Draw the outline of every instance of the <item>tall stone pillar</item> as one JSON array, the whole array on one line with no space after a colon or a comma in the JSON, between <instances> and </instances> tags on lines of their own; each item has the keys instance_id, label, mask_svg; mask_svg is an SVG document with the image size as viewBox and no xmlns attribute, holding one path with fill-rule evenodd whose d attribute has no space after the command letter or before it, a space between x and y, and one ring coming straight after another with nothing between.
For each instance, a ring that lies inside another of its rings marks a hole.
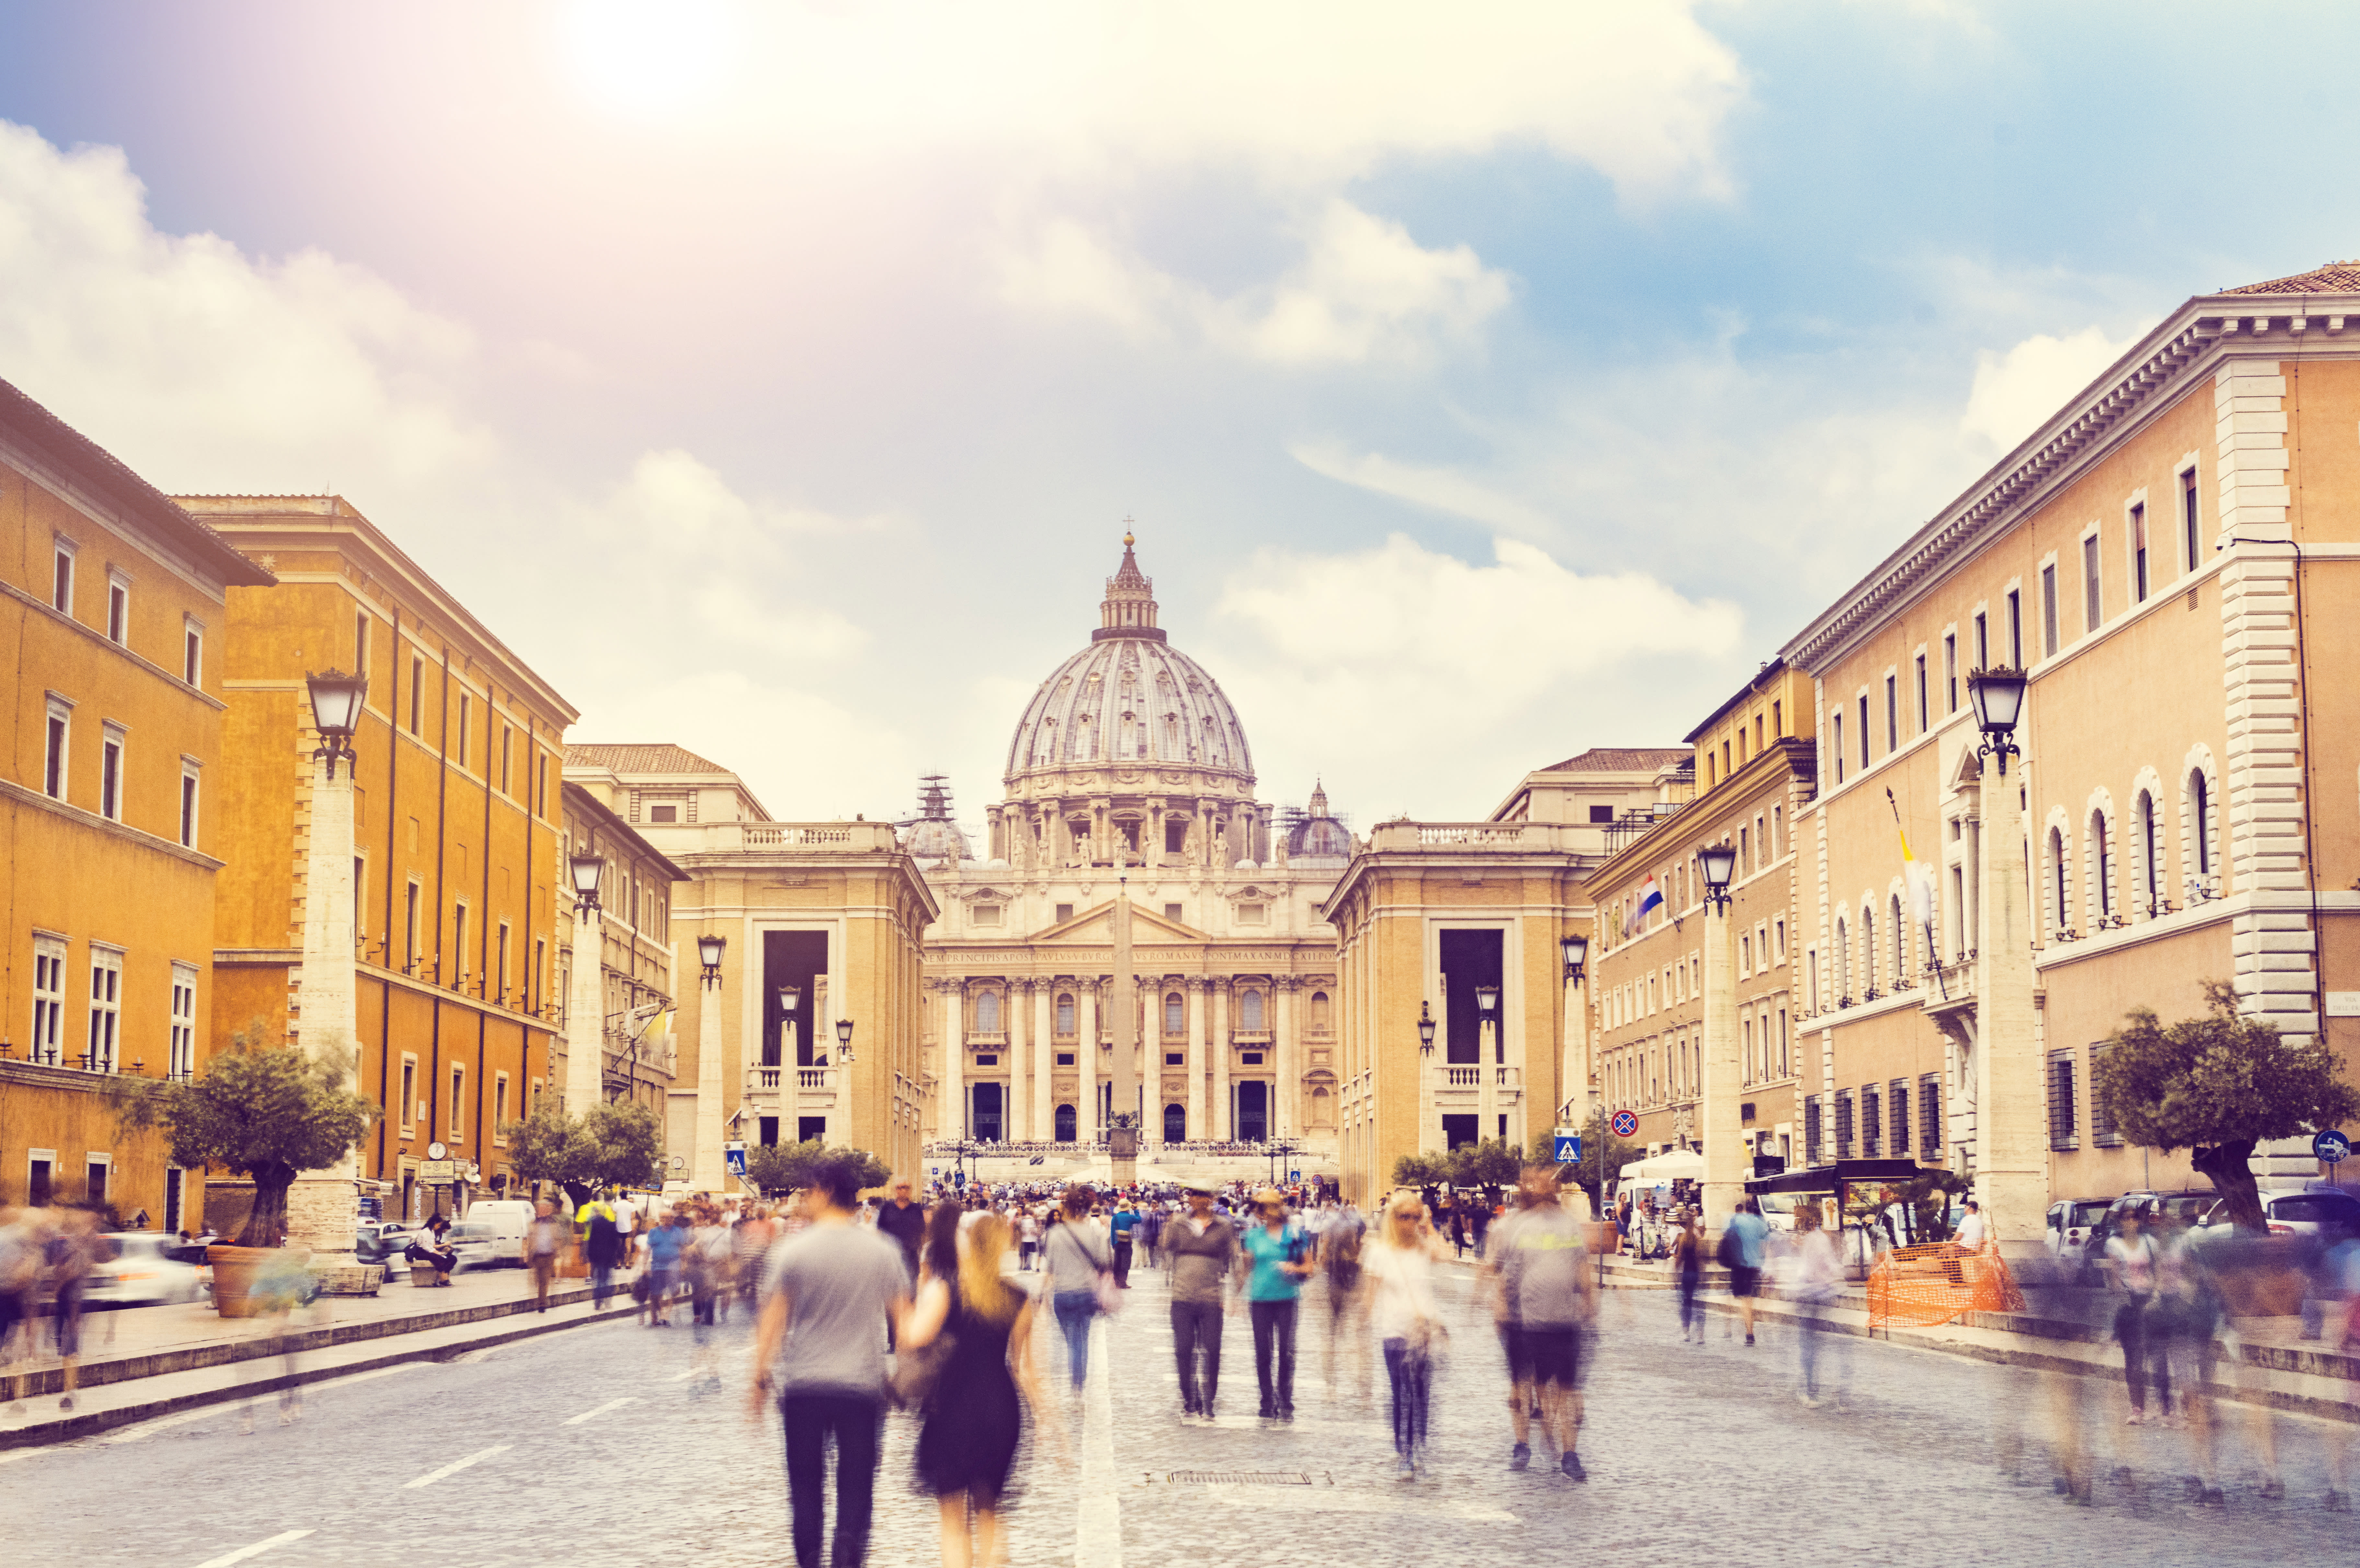
<instances>
[{"instance_id":1,"label":"tall stone pillar","mask_svg":"<svg viewBox=\"0 0 2360 1568\"><path fill-rule=\"evenodd\" d=\"M2017 799L2021 782L1992 769L1987 760L1979 792L1982 915L1978 949L1976 1058L1977 1155L1973 1191L1994 1236L2012 1250L2038 1243L2045 1232L2048 1153L2043 1122L2044 1093L2034 1021L2034 976L2026 922L2023 814Z\"/></svg>"},{"instance_id":2,"label":"tall stone pillar","mask_svg":"<svg viewBox=\"0 0 2360 1568\"><path fill-rule=\"evenodd\" d=\"M1230 1063L1231 1052L1229 1018L1229 1006L1232 976L1221 975L1213 978L1212 1059L1213 1138L1225 1142L1234 1137L1230 1089Z\"/></svg>"},{"instance_id":3,"label":"tall stone pillar","mask_svg":"<svg viewBox=\"0 0 2360 1568\"><path fill-rule=\"evenodd\" d=\"M604 996L603 975L603 911L577 909L573 936L566 1025L568 1058L563 1089L565 1113L577 1117L603 1102Z\"/></svg>"},{"instance_id":4,"label":"tall stone pillar","mask_svg":"<svg viewBox=\"0 0 2360 1568\"><path fill-rule=\"evenodd\" d=\"M1211 1136L1206 1119L1207 1020L1208 982L1202 976L1189 976L1186 981L1186 1135L1190 1139L1202 1140Z\"/></svg>"},{"instance_id":5,"label":"tall stone pillar","mask_svg":"<svg viewBox=\"0 0 2360 1568\"><path fill-rule=\"evenodd\" d=\"M353 927L355 825L351 767L331 778L332 761L313 758L305 860L303 951L297 992L296 1041L310 1057L343 1062L345 1087L359 1092L356 966ZM326 1168L299 1175L286 1197L290 1243L334 1258L353 1253L359 1214L357 1183L363 1170L357 1147Z\"/></svg>"},{"instance_id":6,"label":"tall stone pillar","mask_svg":"<svg viewBox=\"0 0 2360 1568\"><path fill-rule=\"evenodd\" d=\"M1076 1138L1087 1146L1097 1141L1100 1126L1098 1110L1098 1009L1100 982L1095 977L1081 977L1076 985Z\"/></svg>"},{"instance_id":7,"label":"tall stone pillar","mask_svg":"<svg viewBox=\"0 0 2360 1568\"><path fill-rule=\"evenodd\" d=\"M1568 977L1563 985L1562 1046L1557 1106L1557 1124L1586 1129L1594 1107L1587 996L1583 980Z\"/></svg>"},{"instance_id":8,"label":"tall stone pillar","mask_svg":"<svg viewBox=\"0 0 2360 1568\"><path fill-rule=\"evenodd\" d=\"M1700 1129L1704 1164L1702 1192L1705 1225L1713 1233L1724 1226L1735 1209L1747 1172L1742 1140L1740 1105L1742 1069L1734 977L1732 912L1725 903L1720 909L1705 909L1702 1043L1703 1074Z\"/></svg>"},{"instance_id":9,"label":"tall stone pillar","mask_svg":"<svg viewBox=\"0 0 2360 1568\"><path fill-rule=\"evenodd\" d=\"M701 980L697 998L697 1084L694 1120L694 1142L691 1156L691 1186L694 1191L720 1194L727 1185L727 1177L723 1148L725 1084L721 1018L724 1004L719 975ZM680 944L683 953L694 951L693 941Z\"/></svg>"},{"instance_id":10,"label":"tall stone pillar","mask_svg":"<svg viewBox=\"0 0 2360 1568\"><path fill-rule=\"evenodd\" d=\"M1276 1137L1292 1138L1298 1136L1302 1067L1299 1037L1298 977L1290 975L1275 976L1274 1090L1272 1123Z\"/></svg>"},{"instance_id":11,"label":"tall stone pillar","mask_svg":"<svg viewBox=\"0 0 2360 1568\"><path fill-rule=\"evenodd\" d=\"M1054 1138L1054 1095L1055 1049L1053 1011L1056 989L1054 978L1026 983L1032 995L1033 1018L1033 1137L1045 1142Z\"/></svg>"},{"instance_id":12,"label":"tall stone pillar","mask_svg":"<svg viewBox=\"0 0 2360 1568\"><path fill-rule=\"evenodd\" d=\"M1020 1141L1031 1137L1027 1082L1029 1028L1030 982L1010 979L1005 984L1005 1024L1007 1038L1003 1054L1008 1064L1008 1084L1003 1104L1003 1136L1011 1141Z\"/></svg>"},{"instance_id":13,"label":"tall stone pillar","mask_svg":"<svg viewBox=\"0 0 2360 1568\"><path fill-rule=\"evenodd\" d=\"M1111 921L1114 975L1110 983L1109 1004L1117 1011L1113 1030L1109 1131L1120 1135L1110 1138L1110 1175L1117 1185L1125 1185L1134 1179L1140 1130L1136 1115L1138 1108L1139 990L1133 967L1131 908L1126 879L1119 878Z\"/></svg>"},{"instance_id":14,"label":"tall stone pillar","mask_svg":"<svg viewBox=\"0 0 2360 1568\"><path fill-rule=\"evenodd\" d=\"M952 977L942 982L944 1008L942 1036L943 1128L940 1137L948 1139L965 1139L970 1135L965 1083L966 1047L964 1038L964 1012L965 981Z\"/></svg>"}]
</instances>

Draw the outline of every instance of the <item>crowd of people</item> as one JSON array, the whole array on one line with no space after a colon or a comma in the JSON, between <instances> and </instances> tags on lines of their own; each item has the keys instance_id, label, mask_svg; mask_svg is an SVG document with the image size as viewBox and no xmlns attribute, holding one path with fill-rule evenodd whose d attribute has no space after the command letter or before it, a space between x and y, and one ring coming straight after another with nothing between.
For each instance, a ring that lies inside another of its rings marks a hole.
<instances>
[{"instance_id":1,"label":"crowd of people","mask_svg":"<svg viewBox=\"0 0 2360 1568\"><path fill-rule=\"evenodd\" d=\"M78 1388L86 1290L94 1271L115 1256L96 1213L89 1207L61 1203L17 1208L0 1205L0 1377L10 1415L22 1415L22 1362L39 1353L44 1340L63 1366L60 1410L71 1411Z\"/></svg>"}]
</instances>

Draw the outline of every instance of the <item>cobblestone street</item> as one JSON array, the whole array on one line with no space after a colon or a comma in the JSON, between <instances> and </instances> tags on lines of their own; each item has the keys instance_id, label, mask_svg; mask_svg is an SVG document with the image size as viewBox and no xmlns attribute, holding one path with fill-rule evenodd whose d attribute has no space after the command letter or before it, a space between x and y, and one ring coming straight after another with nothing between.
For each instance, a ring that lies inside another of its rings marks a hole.
<instances>
[{"instance_id":1,"label":"cobblestone street","mask_svg":"<svg viewBox=\"0 0 2360 1568\"><path fill-rule=\"evenodd\" d=\"M1297 1421L1265 1432L1255 1419L1251 1339L1242 1317L1229 1322L1219 1426L1179 1427L1161 1277L1142 1269L1124 1312L1102 1326L1088 1393L1072 1410L1069 1442L1040 1437L1011 1515L1012 1561L1106 1568L1120 1563L1383 1565L1527 1559L1572 1548L1629 1563L1825 1562L1831 1542L1869 1536L1885 1563L2111 1561L2233 1563L2335 1559L2348 1551L2349 1517L2325 1511L2327 1428L2278 1417L2286 1498L2261 1497L2247 1412L2231 1414L2223 1441L2223 1508L2184 1501L2182 1433L2121 1428L2117 1387L2084 1378L2070 1385L2099 1445L2095 1508L2072 1508L2052 1495L2046 1440L2015 1441L2048 1396L2038 1375L1866 1343L1830 1347L1830 1366L1851 1370L1843 1408L1804 1409L1794 1399L1792 1341L1769 1336L1749 1352L1712 1323L1705 1347L1682 1346L1666 1294L1610 1292L1581 1445L1591 1479L1578 1485L1556 1475L1544 1450L1528 1473L1509 1472L1500 1355L1487 1325L1467 1313L1463 1278L1451 1353L1436 1383L1432 1477L1395 1481L1379 1367L1364 1399L1349 1358L1332 1396L1325 1387L1324 1305L1306 1301ZM302 1420L284 1426L266 1399L248 1435L238 1406L210 1407L63 1447L0 1454L0 1505L26 1562L173 1565L258 1561L273 1568L338 1564L776 1563L788 1560L777 1425L746 1418L743 1320L719 1330L724 1381L716 1390L692 1372L689 1329L645 1330L618 1319L441 1364L419 1363L308 1388ZM912 1423L890 1421L871 1562L899 1565L935 1561L934 1508L908 1486ZM1310 1483L1175 1484L1174 1471L1299 1474ZM1063 1401L1062 1348L1044 1328L1043 1367ZM125 1505L141 1495L173 1497L169 1514Z\"/></svg>"}]
</instances>

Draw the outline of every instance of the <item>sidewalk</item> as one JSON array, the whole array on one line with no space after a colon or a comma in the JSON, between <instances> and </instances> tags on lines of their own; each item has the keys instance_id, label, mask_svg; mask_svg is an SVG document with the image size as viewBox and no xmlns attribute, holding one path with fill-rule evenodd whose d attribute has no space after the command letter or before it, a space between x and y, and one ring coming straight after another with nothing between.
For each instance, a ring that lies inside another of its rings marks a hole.
<instances>
[{"instance_id":1,"label":"sidewalk","mask_svg":"<svg viewBox=\"0 0 2360 1568\"><path fill-rule=\"evenodd\" d=\"M293 1318L283 1340L272 1341L265 1320L220 1318L209 1302L86 1312L82 1323L83 1355L73 1411L60 1411L61 1361L47 1345L47 1322L38 1327L44 1353L18 1363L17 1398L26 1405L25 1416L0 1415L0 1450L64 1441L180 1409L278 1390L282 1387L422 1359L446 1358L463 1351L617 1316L617 1304L597 1315L585 1310L591 1293L585 1282L565 1281L552 1290L549 1313L535 1313L530 1274L501 1268L457 1274L447 1290L388 1283L376 1297L327 1297ZM617 1281L620 1311L629 1310L628 1281Z\"/></svg>"},{"instance_id":2,"label":"sidewalk","mask_svg":"<svg viewBox=\"0 0 2360 1568\"><path fill-rule=\"evenodd\" d=\"M2023 1284L2028 1310L2021 1313L1969 1312L1945 1326L1878 1328L1872 1336L1897 1345L2048 1371L2120 1379L2122 1359L2112 1335L2112 1315L2120 1300L2096 1288ZM2302 1341L2298 1316L2234 1318L2222 1336L2223 1352L2206 1392L2219 1398L2360 1424L2360 1356L2340 1353L2324 1340ZM1614 1289L1671 1289L1674 1282L1670 1263L1609 1256L1604 1261L1605 1283ZM1863 1287L1856 1280L1821 1321L1830 1331L1871 1337ZM1734 1315L1738 1303L1727 1291L1726 1270L1709 1267L1700 1301L1708 1312ZM1766 1323L1791 1324L1802 1315L1792 1302L1766 1295L1756 1300L1756 1319Z\"/></svg>"}]
</instances>

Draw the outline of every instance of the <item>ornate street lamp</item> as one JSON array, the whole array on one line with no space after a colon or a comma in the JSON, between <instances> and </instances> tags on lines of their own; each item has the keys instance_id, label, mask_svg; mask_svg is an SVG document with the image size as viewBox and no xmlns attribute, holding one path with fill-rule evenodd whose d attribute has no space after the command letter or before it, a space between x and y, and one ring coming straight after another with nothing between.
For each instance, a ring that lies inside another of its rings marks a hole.
<instances>
[{"instance_id":1,"label":"ornate street lamp","mask_svg":"<svg viewBox=\"0 0 2360 1568\"><path fill-rule=\"evenodd\" d=\"M1983 738L1978 752L1995 758L2000 777L2005 777L2007 757L2021 754L2011 739L2020 716L2027 679L2024 670L2004 667L1972 671L1967 678L1971 704Z\"/></svg>"},{"instance_id":2,"label":"ornate street lamp","mask_svg":"<svg viewBox=\"0 0 2360 1568\"><path fill-rule=\"evenodd\" d=\"M1560 945L1567 980L1579 982L1581 978L1589 944L1589 937L1576 934L1561 938Z\"/></svg>"},{"instance_id":3,"label":"ornate street lamp","mask_svg":"<svg viewBox=\"0 0 2360 1568\"><path fill-rule=\"evenodd\" d=\"M1490 1020L1498 1005L1500 990L1496 985L1480 985L1474 989L1480 1014L1484 1020Z\"/></svg>"},{"instance_id":4,"label":"ornate street lamp","mask_svg":"<svg viewBox=\"0 0 2360 1568\"><path fill-rule=\"evenodd\" d=\"M855 1062L852 1042L855 1028L854 1020L847 1018L839 1018L835 1026L839 1046L839 1055L843 1064L849 1065Z\"/></svg>"},{"instance_id":5,"label":"ornate street lamp","mask_svg":"<svg viewBox=\"0 0 2360 1568\"><path fill-rule=\"evenodd\" d=\"M1697 853L1700 876L1705 887L1704 902L1719 912L1725 912L1731 900L1728 890L1733 877L1736 860L1736 849L1724 843L1700 847Z\"/></svg>"},{"instance_id":6,"label":"ornate street lamp","mask_svg":"<svg viewBox=\"0 0 2360 1568\"><path fill-rule=\"evenodd\" d=\"M577 899L577 909L582 919L587 920L600 909L599 890L605 866L604 858L594 855L574 855L569 857L569 871Z\"/></svg>"},{"instance_id":7,"label":"ornate street lamp","mask_svg":"<svg viewBox=\"0 0 2360 1568\"><path fill-rule=\"evenodd\" d=\"M1430 1003L1421 1002L1421 1017L1416 1027L1419 1038L1422 1056L1431 1057L1437 1027L1430 1011Z\"/></svg>"},{"instance_id":8,"label":"ornate street lamp","mask_svg":"<svg viewBox=\"0 0 2360 1568\"><path fill-rule=\"evenodd\" d=\"M706 985L717 988L721 979L720 971L726 947L726 938L719 935L700 935L697 939L698 953L702 972L702 980Z\"/></svg>"},{"instance_id":9,"label":"ornate street lamp","mask_svg":"<svg viewBox=\"0 0 2360 1568\"><path fill-rule=\"evenodd\" d=\"M352 745L367 684L366 674L348 675L333 668L322 673L306 673L315 724L323 743L312 754L315 759L326 759L329 778L333 779L337 758L355 759Z\"/></svg>"}]
</instances>

